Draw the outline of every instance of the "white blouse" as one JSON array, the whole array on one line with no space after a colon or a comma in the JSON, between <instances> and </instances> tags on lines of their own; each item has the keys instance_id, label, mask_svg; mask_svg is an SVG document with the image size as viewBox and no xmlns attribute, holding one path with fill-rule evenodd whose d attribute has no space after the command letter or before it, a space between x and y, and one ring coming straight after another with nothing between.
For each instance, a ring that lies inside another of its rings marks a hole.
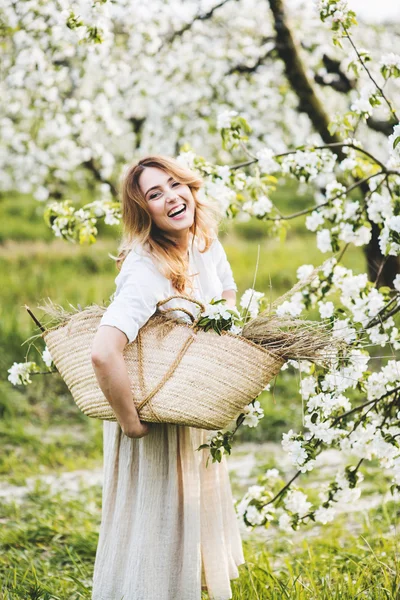
<instances>
[{"instance_id":1,"label":"white blouse","mask_svg":"<svg viewBox=\"0 0 400 600\"><path fill-rule=\"evenodd\" d=\"M144 325L157 309L157 302L177 293L172 284L157 268L149 252L145 250L141 244L136 243L127 256L115 281L117 287L110 303L102 317L99 326L108 325L118 328L125 333L129 343L134 341L140 328ZM193 274L194 291L191 295L205 304L213 298L221 298L223 290L238 290L224 249L217 237L208 250L202 254L199 250L199 240L195 237L192 249L193 234L190 234L189 247L189 275ZM187 300L172 299L162 307L182 307L187 309L195 316L197 311L195 306ZM189 317L182 312L177 312L175 316L180 316L189 321Z\"/></svg>"}]
</instances>

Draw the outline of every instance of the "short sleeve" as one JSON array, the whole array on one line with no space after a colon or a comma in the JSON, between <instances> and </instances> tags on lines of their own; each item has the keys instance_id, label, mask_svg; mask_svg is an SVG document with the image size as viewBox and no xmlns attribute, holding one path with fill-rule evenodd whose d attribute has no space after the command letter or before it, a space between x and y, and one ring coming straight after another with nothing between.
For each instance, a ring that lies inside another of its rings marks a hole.
<instances>
[{"instance_id":1,"label":"short sleeve","mask_svg":"<svg viewBox=\"0 0 400 600\"><path fill-rule=\"evenodd\" d=\"M233 290L237 291L238 289L234 279L232 269L229 262L225 251L221 243L217 237L211 246L218 276L222 283L223 287L223 291L228 290Z\"/></svg>"},{"instance_id":2,"label":"short sleeve","mask_svg":"<svg viewBox=\"0 0 400 600\"><path fill-rule=\"evenodd\" d=\"M115 280L117 288L112 301L106 309L100 321L99 327L105 325L116 327L125 333L129 343L133 342L137 336L139 330L148 320L156 310L157 302L163 297L163 277L154 265L150 258L141 257L131 251L125 260L118 275Z\"/></svg>"}]
</instances>

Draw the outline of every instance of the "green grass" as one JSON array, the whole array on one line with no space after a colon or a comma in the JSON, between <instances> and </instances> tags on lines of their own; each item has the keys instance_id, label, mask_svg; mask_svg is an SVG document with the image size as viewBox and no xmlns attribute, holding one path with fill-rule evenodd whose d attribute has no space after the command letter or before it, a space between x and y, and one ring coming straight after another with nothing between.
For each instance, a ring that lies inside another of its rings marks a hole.
<instances>
[{"instance_id":1,"label":"green grass","mask_svg":"<svg viewBox=\"0 0 400 600\"><path fill-rule=\"evenodd\" d=\"M335 523L288 534L270 529L263 534L244 540L245 564L239 567L240 578L232 581L233 600L287 600L352 600L356 598L397 600L400 592L398 531L396 523L397 505L392 502L375 509L352 515L350 519L345 515L338 518ZM89 599L101 510L100 491L98 487L82 487L78 496L63 491L51 494L48 485L40 484L19 503L0 502L0 517L2 525L0 531L0 590L2 600L30 599L61 600Z\"/></svg>"}]
</instances>

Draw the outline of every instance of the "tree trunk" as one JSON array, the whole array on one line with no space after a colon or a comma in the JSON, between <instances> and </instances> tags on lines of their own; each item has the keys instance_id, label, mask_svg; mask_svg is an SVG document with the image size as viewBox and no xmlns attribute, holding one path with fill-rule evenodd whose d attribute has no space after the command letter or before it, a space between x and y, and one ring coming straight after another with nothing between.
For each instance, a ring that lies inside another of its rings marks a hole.
<instances>
[{"instance_id":1,"label":"tree trunk","mask_svg":"<svg viewBox=\"0 0 400 600\"><path fill-rule=\"evenodd\" d=\"M276 35L276 49L279 57L284 63L286 75L292 89L297 95L299 99L299 110L306 113L310 119L315 129L326 143L338 142L342 141L338 136L329 134L328 125L330 120L324 109L322 102L318 97L313 82L308 79L300 54L299 49L288 23L282 0L268 0L273 16ZM363 248L366 257L368 276L371 281L376 281L380 285L387 285L391 287L394 278L400 271L400 262L399 257L392 256L386 257L382 255L379 245L379 230L377 225L371 222L372 230L372 238L368 245ZM345 156L341 149L331 148L341 161ZM369 186L365 183L359 186L365 198L369 190Z\"/></svg>"}]
</instances>

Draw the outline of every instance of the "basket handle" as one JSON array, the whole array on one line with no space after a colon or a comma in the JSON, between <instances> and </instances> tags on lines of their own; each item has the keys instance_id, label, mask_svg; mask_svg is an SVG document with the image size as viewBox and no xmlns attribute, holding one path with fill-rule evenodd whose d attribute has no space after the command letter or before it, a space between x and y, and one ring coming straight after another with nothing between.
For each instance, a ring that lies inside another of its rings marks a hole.
<instances>
[{"instance_id":1,"label":"basket handle","mask_svg":"<svg viewBox=\"0 0 400 600\"><path fill-rule=\"evenodd\" d=\"M156 307L158 308L173 298L177 298L187 300L199 306L204 313L205 307L203 303L189 296L181 295L171 295L165 299L158 302ZM166 308L159 312L164 313L174 311L179 311L183 312L189 316L193 325L194 321L195 323L195 319L191 312L184 308L179 307L175 308Z\"/></svg>"}]
</instances>

